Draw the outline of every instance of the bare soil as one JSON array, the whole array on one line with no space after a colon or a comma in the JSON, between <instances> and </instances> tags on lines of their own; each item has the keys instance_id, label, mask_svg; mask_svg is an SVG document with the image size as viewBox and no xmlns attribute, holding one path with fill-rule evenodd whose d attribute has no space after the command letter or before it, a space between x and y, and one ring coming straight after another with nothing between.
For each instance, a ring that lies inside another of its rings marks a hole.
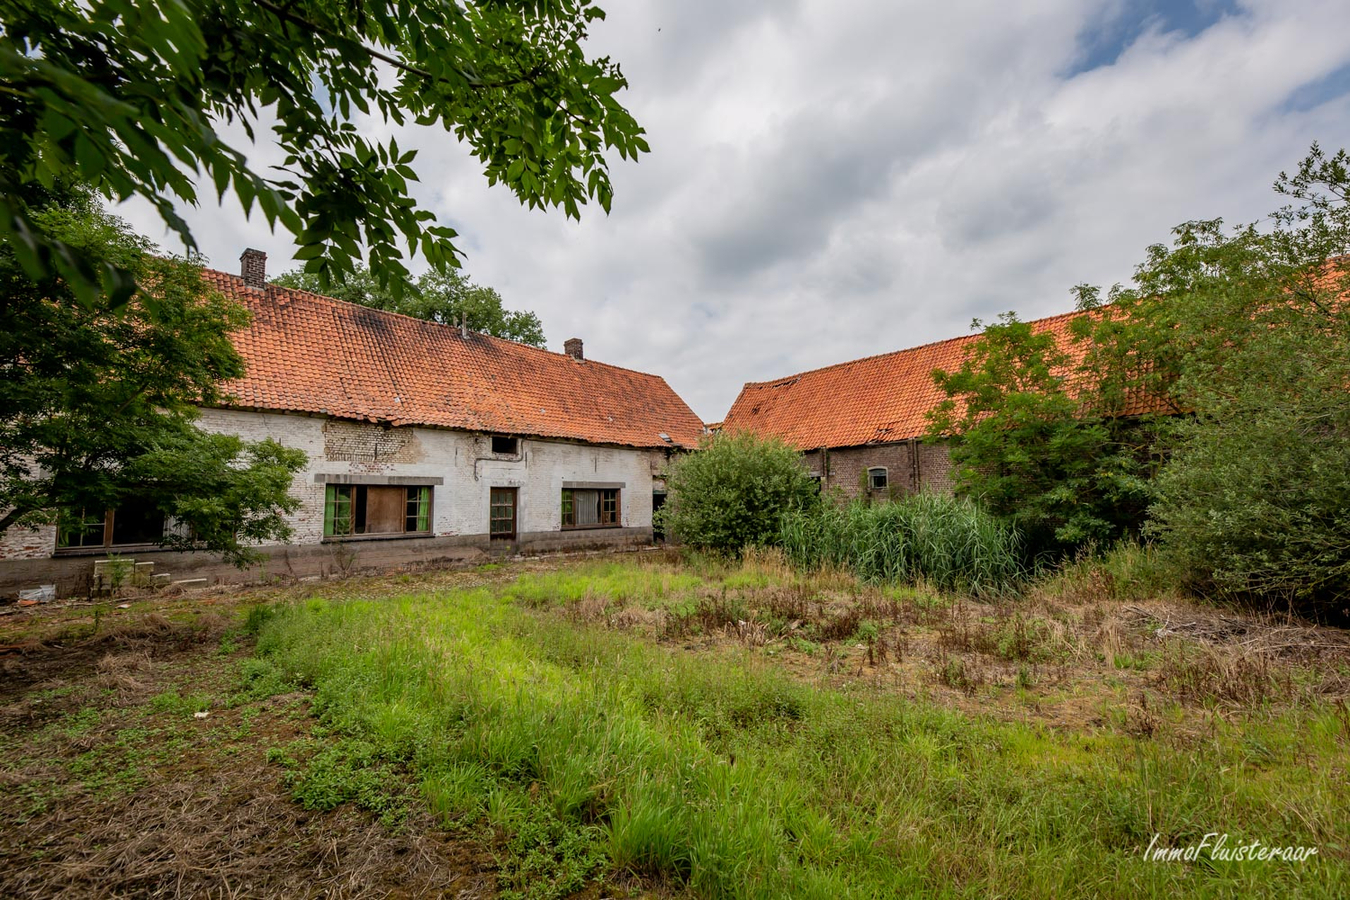
<instances>
[{"instance_id":1,"label":"bare soil","mask_svg":"<svg viewBox=\"0 0 1350 900\"><path fill-rule=\"evenodd\" d=\"M244 641L227 633L229 618L208 611L178 623L159 613L124 612L92 634L87 610L50 611L60 630L35 633L0 654L0 861L0 897L487 897L493 895L497 868L489 841L445 832L426 813L416 813L392 826L349 804L330 812L308 811L290 797L279 765L268 761L268 752L310 734L309 698L301 693L254 702L231 702L239 660L250 652Z\"/></svg>"}]
</instances>

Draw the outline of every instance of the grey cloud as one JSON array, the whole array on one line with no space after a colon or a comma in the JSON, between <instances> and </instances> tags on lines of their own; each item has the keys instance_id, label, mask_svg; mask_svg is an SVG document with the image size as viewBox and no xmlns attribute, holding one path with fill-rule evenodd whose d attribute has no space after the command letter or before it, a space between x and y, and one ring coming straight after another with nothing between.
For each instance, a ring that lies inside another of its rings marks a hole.
<instances>
[{"instance_id":1,"label":"grey cloud","mask_svg":"<svg viewBox=\"0 0 1350 900\"><path fill-rule=\"evenodd\" d=\"M1350 143L1350 104L1331 75L1350 62L1350 9L1335 0L1250 0L1241 13L1192 32L1144 27L1104 65L1069 77L1084 26L1110 3L1046 0L993 5L863 2L663 3L604 4L611 17L593 28L596 47L620 60L633 85L624 101L649 131L654 153L636 165L613 161L614 213L584 210L582 223L522 209L506 191L485 187L477 163L441 132L397 131L400 147L419 147L420 199L459 227L471 277L499 288L510 306L538 311L556 350L566 336L583 336L589 357L662 374L706 420L722 418L741 384L966 333L970 320L1014 308L1026 319L1068 310L1072 284L1126 280L1146 247L1183 219L1220 215L1233 222L1255 219L1278 203L1268 188L1277 171L1294 165L1314 138L1329 146ZM185 211L215 264L232 269L244 245L264 248L274 271L288 267L289 242L231 206ZM152 215L132 205L131 218L157 238L162 232ZM1292 91L1319 84L1315 103L1285 104Z\"/></svg>"}]
</instances>

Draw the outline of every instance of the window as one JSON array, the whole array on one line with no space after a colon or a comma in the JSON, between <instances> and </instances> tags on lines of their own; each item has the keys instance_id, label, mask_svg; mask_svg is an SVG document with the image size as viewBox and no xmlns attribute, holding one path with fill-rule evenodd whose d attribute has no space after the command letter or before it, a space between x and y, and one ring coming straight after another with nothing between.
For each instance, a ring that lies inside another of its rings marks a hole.
<instances>
[{"instance_id":1,"label":"window","mask_svg":"<svg viewBox=\"0 0 1350 900\"><path fill-rule=\"evenodd\" d=\"M564 528L617 527L621 522L620 490L615 488L605 489L573 489L569 488L562 491L562 524Z\"/></svg>"},{"instance_id":2,"label":"window","mask_svg":"<svg viewBox=\"0 0 1350 900\"><path fill-rule=\"evenodd\" d=\"M58 524L57 549L91 549L124 546L142 546L159 544L165 538L167 521L164 513L147 503L132 500L101 514L85 511L62 515Z\"/></svg>"},{"instance_id":3,"label":"window","mask_svg":"<svg viewBox=\"0 0 1350 900\"><path fill-rule=\"evenodd\" d=\"M882 467L874 467L868 469L868 484L870 489L875 490L885 490L888 485L888 473L886 468Z\"/></svg>"},{"instance_id":4,"label":"window","mask_svg":"<svg viewBox=\"0 0 1350 900\"><path fill-rule=\"evenodd\" d=\"M500 436L493 436L491 439L491 453L498 454L515 455L518 451L518 439L514 437Z\"/></svg>"},{"instance_id":5,"label":"window","mask_svg":"<svg viewBox=\"0 0 1350 900\"><path fill-rule=\"evenodd\" d=\"M62 515L58 527L58 540L57 545L59 549L105 546L105 528L108 512L92 515L82 510L76 514Z\"/></svg>"},{"instance_id":6,"label":"window","mask_svg":"<svg viewBox=\"0 0 1350 900\"><path fill-rule=\"evenodd\" d=\"M490 491L490 539L514 540L516 536L516 513L517 489L493 487Z\"/></svg>"},{"instance_id":7,"label":"window","mask_svg":"<svg viewBox=\"0 0 1350 900\"><path fill-rule=\"evenodd\" d=\"M431 486L385 486L329 484L326 489L324 523L324 537L344 537L374 535L425 534L431 532Z\"/></svg>"}]
</instances>

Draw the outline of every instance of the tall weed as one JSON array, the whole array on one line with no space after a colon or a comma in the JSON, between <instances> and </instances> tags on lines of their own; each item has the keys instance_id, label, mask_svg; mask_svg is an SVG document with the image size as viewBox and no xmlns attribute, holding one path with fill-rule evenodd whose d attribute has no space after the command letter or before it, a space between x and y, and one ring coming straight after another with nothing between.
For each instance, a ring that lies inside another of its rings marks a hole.
<instances>
[{"instance_id":1,"label":"tall weed","mask_svg":"<svg viewBox=\"0 0 1350 900\"><path fill-rule=\"evenodd\" d=\"M1022 574L1021 543L1017 532L968 500L922 492L894 502L871 504L856 502L843 507L825 503L811 510L791 511L783 517L779 542L791 562L805 568L838 568L852 571L861 580L872 583L925 582L940 589L992 596L1011 590Z\"/></svg>"}]
</instances>

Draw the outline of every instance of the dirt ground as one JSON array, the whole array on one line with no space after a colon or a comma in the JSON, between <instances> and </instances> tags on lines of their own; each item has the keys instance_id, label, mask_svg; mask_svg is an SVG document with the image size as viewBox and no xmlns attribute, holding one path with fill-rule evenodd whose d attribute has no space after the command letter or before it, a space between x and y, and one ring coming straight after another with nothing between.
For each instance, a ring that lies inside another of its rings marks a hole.
<instances>
[{"instance_id":1,"label":"dirt ground","mask_svg":"<svg viewBox=\"0 0 1350 900\"><path fill-rule=\"evenodd\" d=\"M0 897L485 897L494 895L496 865L490 847L479 839L446 833L424 812L392 825L349 804L327 812L306 810L289 796L282 769L267 753L310 734L309 697L294 694L253 702L236 699L237 666L250 650L231 629L232 619L211 609L186 616L183 608L198 601L169 601L165 614L128 610L95 628L85 607L51 611L58 631L36 638L31 620L17 642L10 628L0 658L0 791Z\"/></svg>"}]
</instances>

